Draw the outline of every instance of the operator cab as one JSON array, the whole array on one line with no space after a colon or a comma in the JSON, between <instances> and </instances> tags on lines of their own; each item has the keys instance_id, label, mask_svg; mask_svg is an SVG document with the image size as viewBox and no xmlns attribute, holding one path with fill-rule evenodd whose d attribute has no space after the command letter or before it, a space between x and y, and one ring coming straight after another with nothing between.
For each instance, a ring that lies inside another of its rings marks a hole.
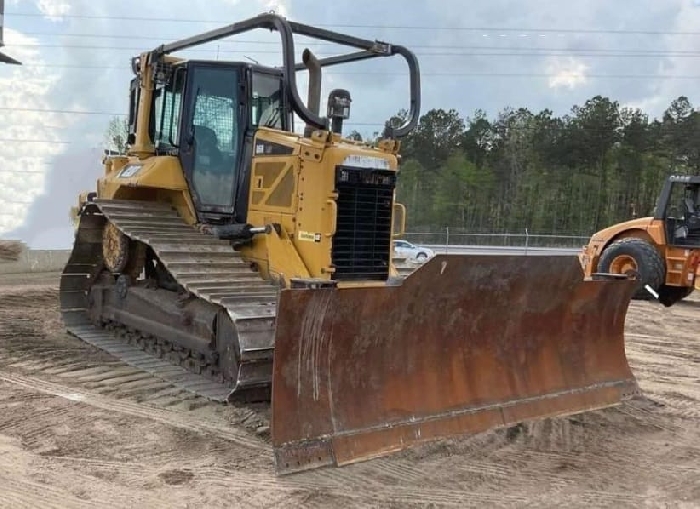
<instances>
[{"instance_id":1,"label":"operator cab","mask_svg":"<svg viewBox=\"0 0 700 509\"><path fill-rule=\"evenodd\" d=\"M327 117L320 114L321 77L323 67L399 55L408 63L409 75L410 106L407 117L401 126L386 125L383 137L396 140L406 135L417 125L420 108L420 73L416 56L404 47L373 40L366 40L290 21L273 13L264 14L217 29L159 46L132 59L132 70L136 76L132 83L128 146L130 155L148 156L152 154L177 157L183 169L200 222L212 224L236 223L241 225L246 221L249 183L253 154L253 135L262 125L283 132L293 132L293 114L306 124L305 137L315 130L341 132L343 121L349 117L350 95L346 90L333 90L328 97ZM279 32L282 52L282 67L270 68L243 62L195 61L176 58L172 54L195 46L259 29L272 30ZM301 63L295 60L294 35L351 47L358 51L317 59L308 48L303 52ZM305 70L309 72L308 106L299 96L296 73ZM263 154L288 155L294 152L279 144L262 148ZM149 126L136 126L138 116L144 123L148 117ZM150 105L139 101L141 93L149 99Z\"/></svg>"},{"instance_id":2,"label":"operator cab","mask_svg":"<svg viewBox=\"0 0 700 509\"><path fill-rule=\"evenodd\" d=\"M661 195L661 199L657 208L656 218L664 221L668 241L670 245L681 247L700 247L700 177L688 177L672 176L667 180Z\"/></svg>"},{"instance_id":3,"label":"operator cab","mask_svg":"<svg viewBox=\"0 0 700 509\"><path fill-rule=\"evenodd\" d=\"M179 157L185 174L193 189L192 197L198 212L212 222L230 222L236 216L244 217L247 200L245 180L255 130L262 126L285 131L293 131L293 118L291 109L285 100L285 85L281 69L268 68L247 63L203 61L184 61L164 68L153 94L149 132L157 155L170 155ZM130 119L130 132L135 133L138 84L133 80Z\"/></svg>"}]
</instances>

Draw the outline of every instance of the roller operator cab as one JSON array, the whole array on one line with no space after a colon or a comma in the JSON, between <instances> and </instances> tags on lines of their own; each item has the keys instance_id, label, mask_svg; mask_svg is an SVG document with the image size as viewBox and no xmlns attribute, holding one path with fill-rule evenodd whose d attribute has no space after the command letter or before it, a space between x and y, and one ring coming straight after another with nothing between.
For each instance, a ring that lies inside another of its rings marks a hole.
<instances>
[{"instance_id":1,"label":"roller operator cab","mask_svg":"<svg viewBox=\"0 0 700 509\"><path fill-rule=\"evenodd\" d=\"M611 226L594 234L578 256L587 275L597 272L621 274L635 274L639 283L634 297L641 299L657 299L666 306L670 306L691 294L697 284L700 261L700 176L670 176L666 180L657 201L653 216L636 219Z\"/></svg>"},{"instance_id":2,"label":"roller operator cab","mask_svg":"<svg viewBox=\"0 0 700 509\"><path fill-rule=\"evenodd\" d=\"M654 219L662 221L664 225L664 232L668 240L667 244L671 247L700 249L700 177L672 177L667 180L661 194L657 207Z\"/></svg>"}]
</instances>

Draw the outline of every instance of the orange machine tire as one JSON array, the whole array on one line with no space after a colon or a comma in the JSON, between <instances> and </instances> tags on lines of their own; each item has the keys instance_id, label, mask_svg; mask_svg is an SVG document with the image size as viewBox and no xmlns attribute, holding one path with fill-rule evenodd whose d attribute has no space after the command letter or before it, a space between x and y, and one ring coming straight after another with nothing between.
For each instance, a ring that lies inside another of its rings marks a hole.
<instances>
[{"instance_id":1,"label":"orange machine tire","mask_svg":"<svg viewBox=\"0 0 700 509\"><path fill-rule=\"evenodd\" d=\"M604 250L599 260L597 272L606 273L615 273L624 274L633 271L638 275L638 287L634 299L650 299L654 297L644 288L647 284L657 293L665 282L665 266L664 259L656 248L646 240L634 237L628 237L613 242Z\"/></svg>"}]
</instances>

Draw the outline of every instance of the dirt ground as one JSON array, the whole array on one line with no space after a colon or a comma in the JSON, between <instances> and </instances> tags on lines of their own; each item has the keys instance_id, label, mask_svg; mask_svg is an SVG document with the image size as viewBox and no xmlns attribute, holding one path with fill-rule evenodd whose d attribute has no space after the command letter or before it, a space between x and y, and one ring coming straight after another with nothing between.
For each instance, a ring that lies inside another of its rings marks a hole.
<instances>
[{"instance_id":1,"label":"dirt ground","mask_svg":"<svg viewBox=\"0 0 700 509\"><path fill-rule=\"evenodd\" d=\"M647 397L617 407L570 418L550 419L526 426L518 432L501 430L441 445L427 446L391 457L337 469L326 469L278 478L274 476L271 450L257 413L245 409L221 406L183 394L169 385L132 369L63 332L57 308L57 274L0 276L0 507L20 508L27 507L247 507L371 507L376 508L451 507L700 507L700 298L667 309L652 303L633 302L627 321L627 345L629 361Z\"/></svg>"}]
</instances>

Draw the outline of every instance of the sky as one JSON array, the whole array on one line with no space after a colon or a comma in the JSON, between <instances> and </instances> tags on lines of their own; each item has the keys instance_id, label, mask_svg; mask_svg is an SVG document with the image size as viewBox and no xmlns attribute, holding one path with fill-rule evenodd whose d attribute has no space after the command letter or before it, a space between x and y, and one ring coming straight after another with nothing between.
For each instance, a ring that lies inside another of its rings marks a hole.
<instances>
[{"instance_id":1,"label":"sky","mask_svg":"<svg viewBox=\"0 0 700 509\"><path fill-rule=\"evenodd\" d=\"M559 0L494 0L479 3L462 0L355 0L351 2L321 2L309 0L171 0L160 2L129 0L5 0L5 53L23 62L21 67L0 64L0 238L21 239L34 249L63 249L73 244L69 212L81 191L93 190L102 171L101 158L106 127L111 117L126 113L131 57L162 44L272 10L293 20L409 47L418 56L422 74L422 113L432 108L456 108L466 119L480 108L492 118L505 107L527 107L536 112L547 107L559 115L599 94L659 117L672 100L682 95L700 103L700 0L590 0L570 3ZM329 69L324 78L323 101L332 88L342 87L352 92L352 112L346 128L367 135L380 129L386 119L408 105L408 80L404 62L396 57ZM278 35L258 31L179 53L190 58L229 60L252 60L271 65L281 63ZM322 57L343 48L299 38L295 46L299 55L306 46ZM305 74L299 78L300 93L306 97Z\"/></svg>"}]
</instances>

